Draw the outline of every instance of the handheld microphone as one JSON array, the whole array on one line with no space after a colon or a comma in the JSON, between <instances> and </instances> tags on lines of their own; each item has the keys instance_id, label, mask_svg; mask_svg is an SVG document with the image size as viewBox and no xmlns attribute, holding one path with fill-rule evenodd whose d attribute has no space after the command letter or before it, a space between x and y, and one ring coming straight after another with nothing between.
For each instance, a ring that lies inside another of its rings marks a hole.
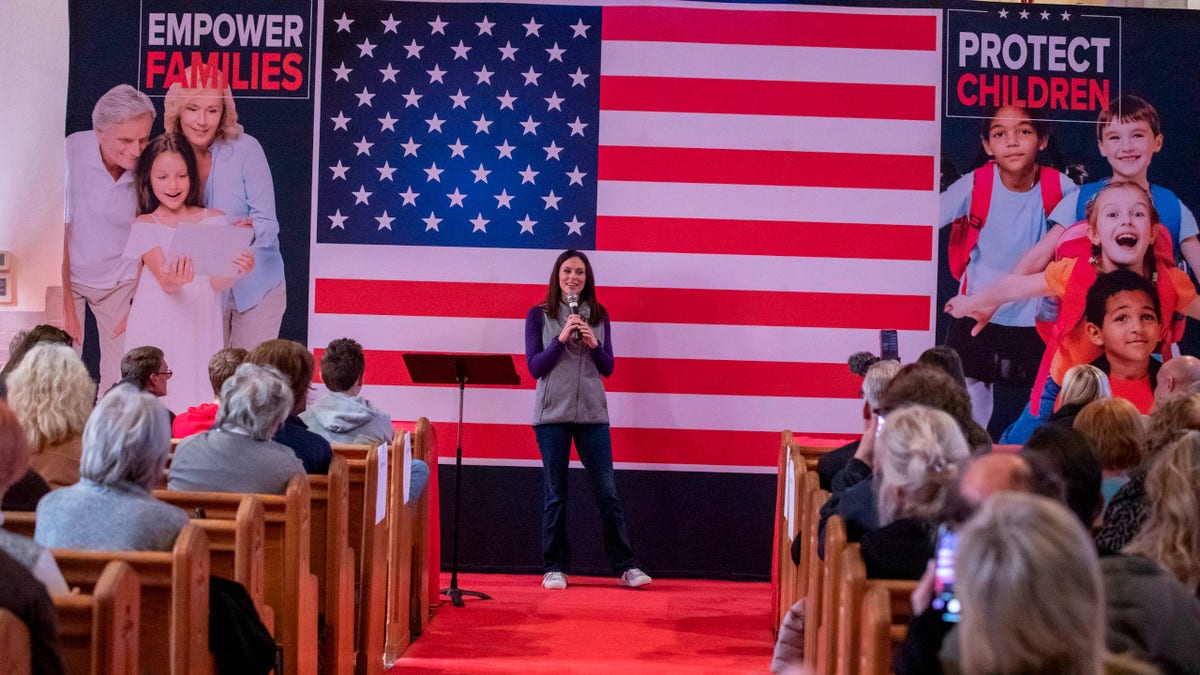
<instances>
[{"instance_id":1,"label":"handheld microphone","mask_svg":"<svg viewBox=\"0 0 1200 675\"><path fill-rule=\"evenodd\" d=\"M572 294L567 296L566 300L572 315L579 315L579 296ZM581 340L581 334L579 328L572 331L572 339L577 342Z\"/></svg>"}]
</instances>

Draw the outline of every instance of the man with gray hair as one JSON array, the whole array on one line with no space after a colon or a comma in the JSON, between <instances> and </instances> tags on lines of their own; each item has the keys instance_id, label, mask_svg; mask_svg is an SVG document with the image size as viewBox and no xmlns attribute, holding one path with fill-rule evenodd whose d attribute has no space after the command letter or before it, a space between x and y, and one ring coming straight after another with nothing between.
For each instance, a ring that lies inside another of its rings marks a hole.
<instances>
[{"instance_id":1,"label":"man with gray hair","mask_svg":"<svg viewBox=\"0 0 1200 675\"><path fill-rule=\"evenodd\" d=\"M93 129L72 133L66 140L65 242L62 271L64 328L74 339L76 345L82 345L85 305L95 315L98 329L100 353L100 391L107 391L119 378L119 361L124 351L123 333L134 291L137 272L136 261L123 258L123 253L136 212L136 202L133 170L149 139L156 112L149 98L131 86L123 84L110 89L97 101L92 114Z\"/></svg>"},{"instance_id":2,"label":"man with gray hair","mask_svg":"<svg viewBox=\"0 0 1200 675\"><path fill-rule=\"evenodd\" d=\"M865 374L861 390L861 395L864 401L862 412L865 431L874 427L874 417L878 412L883 390L900 369L902 365L896 360L880 360L869 366ZM830 490L834 476L856 455L861 438L825 454L818 459L817 470L821 489Z\"/></svg>"}]
</instances>

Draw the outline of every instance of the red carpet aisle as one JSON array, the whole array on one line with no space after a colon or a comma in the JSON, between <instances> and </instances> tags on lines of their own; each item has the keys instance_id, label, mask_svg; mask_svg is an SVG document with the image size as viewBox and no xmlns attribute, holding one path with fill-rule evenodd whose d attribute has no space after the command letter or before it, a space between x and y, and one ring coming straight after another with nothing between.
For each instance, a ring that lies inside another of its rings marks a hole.
<instances>
[{"instance_id":1,"label":"red carpet aisle","mask_svg":"<svg viewBox=\"0 0 1200 675\"><path fill-rule=\"evenodd\" d=\"M494 600L467 599L467 607L459 609L443 603L426 633L409 648L389 673L519 673L523 675L575 673L766 673L773 645L768 622L770 584L663 579L657 580L646 590L631 590L616 586L616 579L572 576L567 591L544 591L540 586L540 576L460 574L459 587L489 593ZM442 575L443 586L448 585L448 575Z\"/></svg>"}]
</instances>

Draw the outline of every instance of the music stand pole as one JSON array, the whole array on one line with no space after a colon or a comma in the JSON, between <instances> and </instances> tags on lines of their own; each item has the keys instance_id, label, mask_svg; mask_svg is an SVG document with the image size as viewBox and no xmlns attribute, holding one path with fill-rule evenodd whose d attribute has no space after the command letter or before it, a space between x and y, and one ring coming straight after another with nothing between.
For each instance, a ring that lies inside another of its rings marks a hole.
<instances>
[{"instance_id":1,"label":"music stand pole","mask_svg":"<svg viewBox=\"0 0 1200 675\"><path fill-rule=\"evenodd\" d=\"M454 607L462 607L466 606L461 596L466 595L486 600L492 598L488 595L477 591L465 590L458 588L458 555L460 524L461 480L462 472L462 447L463 415L465 394L466 374L460 364L456 362L456 375L458 382L460 394L460 400L456 442L455 498L454 511L454 531L452 543L452 558L450 586L439 593L449 596Z\"/></svg>"}]
</instances>

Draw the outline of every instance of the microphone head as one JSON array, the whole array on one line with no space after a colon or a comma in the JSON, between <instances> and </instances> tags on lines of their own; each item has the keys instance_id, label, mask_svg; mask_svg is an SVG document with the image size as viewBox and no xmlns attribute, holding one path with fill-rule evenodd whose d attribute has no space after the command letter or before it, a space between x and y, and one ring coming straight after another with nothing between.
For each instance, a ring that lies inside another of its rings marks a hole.
<instances>
[{"instance_id":1,"label":"microphone head","mask_svg":"<svg viewBox=\"0 0 1200 675\"><path fill-rule=\"evenodd\" d=\"M579 302L579 295L571 294L566 297L566 301L569 306L574 307L578 306Z\"/></svg>"}]
</instances>

